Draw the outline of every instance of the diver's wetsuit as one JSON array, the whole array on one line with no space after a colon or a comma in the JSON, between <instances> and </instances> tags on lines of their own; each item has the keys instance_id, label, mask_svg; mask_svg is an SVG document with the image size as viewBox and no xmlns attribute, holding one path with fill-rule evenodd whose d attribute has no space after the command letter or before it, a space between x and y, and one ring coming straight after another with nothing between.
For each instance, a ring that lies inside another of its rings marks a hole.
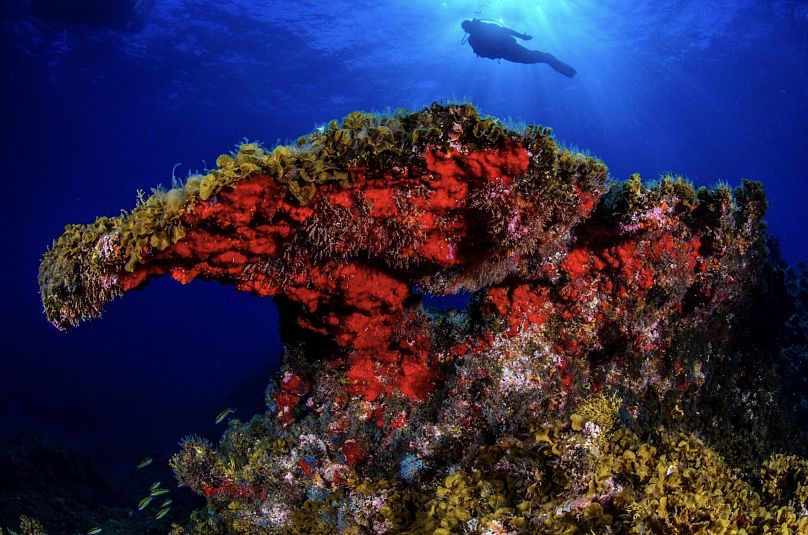
<instances>
[{"instance_id":1,"label":"diver's wetsuit","mask_svg":"<svg viewBox=\"0 0 808 535\"><path fill-rule=\"evenodd\" d=\"M532 37L528 35L519 33L503 26L474 19L475 20L465 20L460 24L468 34L468 42L478 56L494 59L504 59L511 62L527 64L540 63L546 63L557 72L572 78L577 72L569 65L559 60L551 54L537 50L531 50L519 44L514 37L526 40Z\"/></svg>"}]
</instances>

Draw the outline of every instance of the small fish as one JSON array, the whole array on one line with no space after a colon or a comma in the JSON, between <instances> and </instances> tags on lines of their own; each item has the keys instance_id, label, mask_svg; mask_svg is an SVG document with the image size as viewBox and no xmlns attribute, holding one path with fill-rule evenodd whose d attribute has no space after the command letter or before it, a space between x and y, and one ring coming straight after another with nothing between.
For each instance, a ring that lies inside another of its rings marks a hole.
<instances>
[{"instance_id":1,"label":"small fish","mask_svg":"<svg viewBox=\"0 0 808 535\"><path fill-rule=\"evenodd\" d=\"M172 504L172 499L167 499L161 504L160 508L165 508Z\"/></svg>"},{"instance_id":2,"label":"small fish","mask_svg":"<svg viewBox=\"0 0 808 535\"><path fill-rule=\"evenodd\" d=\"M151 457L146 457L137 464L137 468L140 469L145 467L149 465L154 461Z\"/></svg>"},{"instance_id":3,"label":"small fish","mask_svg":"<svg viewBox=\"0 0 808 535\"><path fill-rule=\"evenodd\" d=\"M170 490L165 488L156 488L150 491L150 497L153 497L165 494L170 492Z\"/></svg>"},{"instance_id":4,"label":"small fish","mask_svg":"<svg viewBox=\"0 0 808 535\"><path fill-rule=\"evenodd\" d=\"M153 498L152 496L147 496L140 501L138 507L138 511L142 511L144 509L149 505Z\"/></svg>"},{"instance_id":5,"label":"small fish","mask_svg":"<svg viewBox=\"0 0 808 535\"><path fill-rule=\"evenodd\" d=\"M86 535L96 535L102 532L102 528L98 527L93 527L86 532Z\"/></svg>"},{"instance_id":6,"label":"small fish","mask_svg":"<svg viewBox=\"0 0 808 535\"><path fill-rule=\"evenodd\" d=\"M231 408L228 407L222 411L218 414L215 420L215 423L218 424L222 422L230 414L235 412L235 410Z\"/></svg>"},{"instance_id":7,"label":"small fish","mask_svg":"<svg viewBox=\"0 0 808 535\"><path fill-rule=\"evenodd\" d=\"M165 516L167 515L171 508L170 507L166 507L162 509L155 515L155 519L161 519Z\"/></svg>"},{"instance_id":8,"label":"small fish","mask_svg":"<svg viewBox=\"0 0 808 535\"><path fill-rule=\"evenodd\" d=\"M150 491L153 491L159 487L160 487L161 483L160 481L155 481L150 487Z\"/></svg>"}]
</instances>

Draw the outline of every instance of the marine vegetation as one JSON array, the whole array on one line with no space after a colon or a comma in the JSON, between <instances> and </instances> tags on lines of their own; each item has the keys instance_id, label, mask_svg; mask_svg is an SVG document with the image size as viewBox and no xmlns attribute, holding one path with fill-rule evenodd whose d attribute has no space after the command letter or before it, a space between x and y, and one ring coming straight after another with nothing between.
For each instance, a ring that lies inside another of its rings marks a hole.
<instances>
[{"instance_id":1,"label":"marine vegetation","mask_svg":"<svg viewBox=\"0 0 808 535\"><path fill-rule=\"evenodd\" d=\"M168 191L158 188L131 211L83 225L68 225L43 258L38 277L46 316L60 330L100 315L105 303L166 273L184 285L197 278L218 280L239 290L273 298L280 309L285 362L266 392L267 411L246 421L230 419L219 444L188 436L170 463L181 485L206 498L208 507L172 529L174 535L241 533L808 533L808 471L805 434L806 410L795 375L806 372L806 317L795 274L780 263L763 221L767 203L761 183L696 188L682 177L666 176L648 184L637 175L615 182L601 161L560 147L549 129L533 126L516 133L467 105L433 105L425 110L383 117L355 112L288 145L268 150L252 142L218 158L216 168ZM424 305L422 295L447 296L465 292L473 297L464 309L437 310Z\"/></svg>"},{"instance_id":2,"label":"marine vegetation","mask_svg":"<svg viewBox=\"0 0 808 535\"><path fill-rule=\"evenodd\" d=\"M21 514L20 519L19 533L10 529L7 531L8 535L46 535L44 529L39 521L35 519L22 515ZM4 531L2 527L0 527L0 535L4 535Z\"/></svg>"}]
</instances>

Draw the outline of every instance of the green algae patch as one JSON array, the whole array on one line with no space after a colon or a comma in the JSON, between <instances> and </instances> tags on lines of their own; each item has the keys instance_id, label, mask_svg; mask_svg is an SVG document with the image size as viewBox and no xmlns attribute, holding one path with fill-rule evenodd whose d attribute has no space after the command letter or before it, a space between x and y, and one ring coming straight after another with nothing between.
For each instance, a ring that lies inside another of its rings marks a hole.
<instances>
[{"instance_id":1,"label":"green algae patch","mask_svg":"<svg viewBox=\"0 0 808 535\"><path fill-rule=\"evenodd\" d=\"M183 238L189 228L181 219L191 200L186 187L166 191L161 188L155 189L150 197L146 198L140 192L137 206L130 212L124 212L116 217L101 217L87 225L67 225L63 234L50 246L40 265L38 278L43 306L47 318L59 329L77 325L82 320L100 316L104 303L124 293L119 281L122 274L133 272L145 255L163 251Z\"/></svg>"}]
</instances>

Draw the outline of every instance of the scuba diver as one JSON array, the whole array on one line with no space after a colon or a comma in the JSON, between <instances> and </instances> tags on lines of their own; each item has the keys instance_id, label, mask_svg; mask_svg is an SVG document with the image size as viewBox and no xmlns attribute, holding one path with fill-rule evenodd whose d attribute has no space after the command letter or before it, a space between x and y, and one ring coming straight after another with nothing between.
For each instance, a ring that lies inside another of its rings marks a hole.
<instances>
[{"instance_id":1,"label":"scuba diver","mask_svg":"<svg viewBox=\"0 0 808 535\"><path fill-rule=\"evenodd\" d=\"M460 24L467 34L463 40L463 44L467 40L478 57L484 57L494 59L504 59L511 62L527 64L540 63L546 63L554 70L566 76L571 78L577 74L574 68L558 59L551 54L537 50L528 49L517 42L515 37L524 40L531 40L532 36L520 33L508 28L497 24L485 22L476 18L472 20L465 20Z\"/></svg>"}]
</instances>

